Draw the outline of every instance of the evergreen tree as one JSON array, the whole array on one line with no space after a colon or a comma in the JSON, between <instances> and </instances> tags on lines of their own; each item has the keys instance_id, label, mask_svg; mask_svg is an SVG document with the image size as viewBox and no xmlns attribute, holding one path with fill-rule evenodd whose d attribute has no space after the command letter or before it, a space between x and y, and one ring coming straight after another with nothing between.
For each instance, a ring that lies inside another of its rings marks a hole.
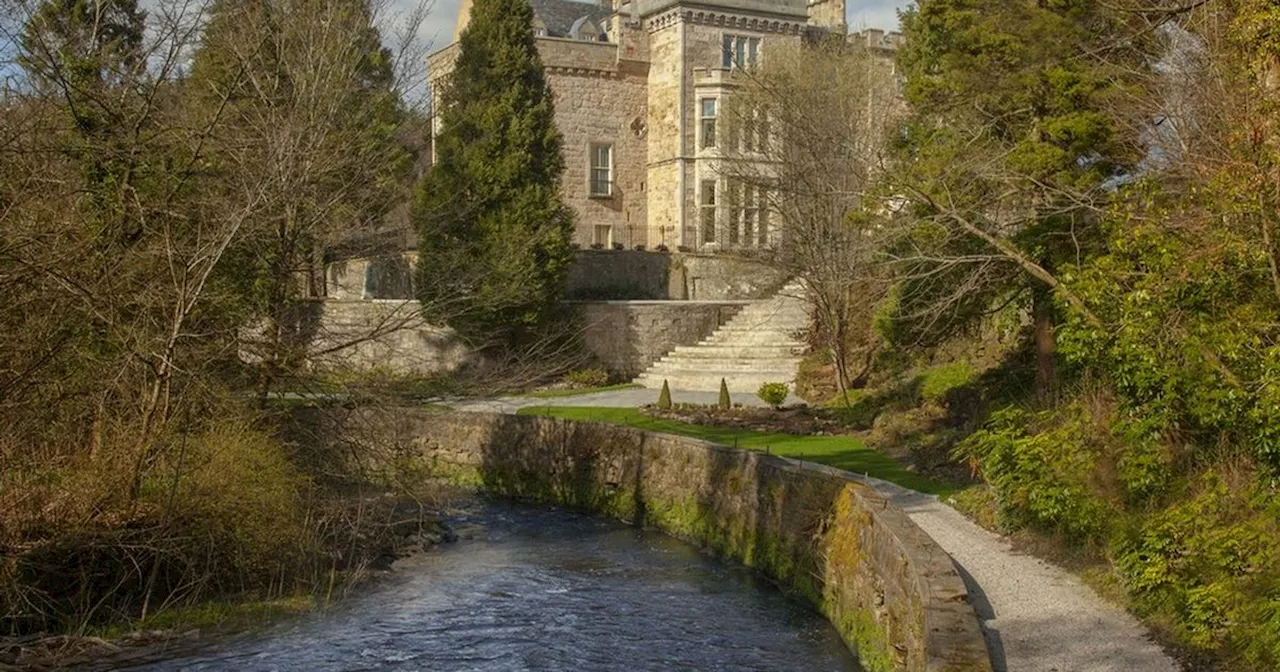
<instances>
[{"instance_id":1,"label":"evergreen tree","mask_svg":"<svg viewBox=\"0 0 1280 672\"><path fill-rule=\"evenodd\" d=\"M722 409L727 409L731 407L731 400L729 391L727 387L727 383L726 379L722 377L719 393L718 403L718 407Z\"/></svg>"},{"instance_id":2,"label":"evergreen tree","mask_svg":"<svg viewBox=\"0 0 1280 672\"><path fill-rule=\"evenodd\" d=\"M1079 299L1068 294L1056 276L1062 266L1089 254L1096 241L1096 217L1109 200L1108 186L1132 171L1143 153L1135 130L1141 123L1125 123L1115 104L1145 65L1140 39L1116 40L1124 16L1093 0L931 0L902 14L906 44L898 57L912 114L899 137L901 165L906 168L899 193L909 193L917 226L900 254L913 260L898 298L898 340L937 343L968 327L996 304L1023 300L1034 314L1039 390L1046 391L1053 376L1054 322L1059 320L1051 300L1056 290L1078 313L1085 310Z\"/></svg>"},{"instance_id":3,"label":"evergreen tree","mask_svg":"<svg viewBox=\"0 0 1280 672\"><path fill-rule=\"evenodd\" d=\"M436 163L419 186L411 214L420 238L418 290L427 318L448 323L470 338L512 342L530 336L555 310L571 258L572 216L558 195L562 170L561 137L553 123L553 104L533 35L531 7L526 0L476 0L468 27L461 36L455 68L434 104L444 127L436 140Z\"/></svg>"}]
</instances>

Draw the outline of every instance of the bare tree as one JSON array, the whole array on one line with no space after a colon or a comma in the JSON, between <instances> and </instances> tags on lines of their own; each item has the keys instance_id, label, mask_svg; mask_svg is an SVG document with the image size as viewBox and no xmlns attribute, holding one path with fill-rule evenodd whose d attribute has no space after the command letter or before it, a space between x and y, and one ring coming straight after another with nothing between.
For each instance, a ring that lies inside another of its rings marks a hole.
<instances>
[{"instance_id":1,"label":"bare tree","mask_svg":"<svg viewBox=\"0 0 1280 672\"><path fill-rule=\"evenodd\" d=\"M871 315L888 291L889 279L879 251L889 232L885 209L892 205L876 195L889 125L900 116L901 105L895 87L892 57L834 36L790 50L773 50L760 68L740 73L722 114L724 126L716 141L722 153L719 169L726 179L728 222L723 238L728 245L754 248L762 242L771 259L803 281L806 299L813 308L820 342L831 352L840 393L865 376L877 346ZM859 368L852 360L861 357Z\"/></svg>"}]
</instances>

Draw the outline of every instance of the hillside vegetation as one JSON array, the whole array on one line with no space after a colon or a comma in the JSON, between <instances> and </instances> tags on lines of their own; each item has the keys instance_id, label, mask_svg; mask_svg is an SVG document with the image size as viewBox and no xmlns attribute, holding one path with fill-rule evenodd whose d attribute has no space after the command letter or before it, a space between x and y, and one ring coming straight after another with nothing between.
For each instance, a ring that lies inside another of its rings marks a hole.
<instances>
[{"instance_id":1,"label":"hillside vegetation","mask_svg":"<svg viewBox=\"0 0 1280 672\"><path fill-rule=\"evenodd\" d=\"M1280 270L1275 227L1280 220L1280 8L1268 1L1228 0L1188 3L991 0L926 0L902 16L906 42L897 57L906 109L892 124L880 167L861 188L865 206L840 214L857 230L873 227L875 255L861 254L849 263L872 267L858 282L884 278L879 294L845 283L843 292L882 297L860 311L862 330L817 321L816 351L803 365L801 391L827 399L878 448L966 471L984 483L960 501L988 524L1050 537L1101 564L1107 589L1207 667L1268 670L1280 667Z\"/></svg>"}]
</instances>

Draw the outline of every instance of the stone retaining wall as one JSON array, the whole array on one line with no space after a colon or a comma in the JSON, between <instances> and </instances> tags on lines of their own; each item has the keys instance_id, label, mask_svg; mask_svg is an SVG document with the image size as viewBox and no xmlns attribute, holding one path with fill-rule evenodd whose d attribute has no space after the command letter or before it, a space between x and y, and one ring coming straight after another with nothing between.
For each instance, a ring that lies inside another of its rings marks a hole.
<instances>
[{"instance_id":1,"label":"stone retaining wall","mask_svg":"<svg viewBox=\"0 0 1280 672\"><path fill-rule=\"evenodd\" d=\"M332 449L317 454L352 455L380 447L384 469L394 465L395 478L439 479L493 493L571 506L652 527L697 544L718 555L755 568L787 590L807 600L828 617L868 670L991 671L987 649L964 585L948 556L901 512L852 475L837 470L685 438L608 425L533 417L395 409L378 411L352 411L349 417L317 416L305 424Z\"/></svg>"},{"instance_id":2,"label":"stone retaining wall","mask_svg":"<svg viewBox=\"0 0 1280 672\"><path fill-rule=\"evenodd\" d=\"M570 269L566 289L566 298L582 300L691 300L714 301L762 299L770 296L785 284L788 278L786 271L762 262L729 254L714 255L671 252L620 250L579 250Z\"/></svg>"},{"instance_id":3,"label":"stone retaining wall","mask_svg":"<svg viewBox=\"0 0 1280 672\"><path fill-rule=\"evenodd\" d=\"M749 302L628 301L599 301L574 304L575 313L583 319L583 341L587 348L611 373L628 378L637 376L662 357L681 345L693 345L710 335Z\"/></svg>"}]
</instances>

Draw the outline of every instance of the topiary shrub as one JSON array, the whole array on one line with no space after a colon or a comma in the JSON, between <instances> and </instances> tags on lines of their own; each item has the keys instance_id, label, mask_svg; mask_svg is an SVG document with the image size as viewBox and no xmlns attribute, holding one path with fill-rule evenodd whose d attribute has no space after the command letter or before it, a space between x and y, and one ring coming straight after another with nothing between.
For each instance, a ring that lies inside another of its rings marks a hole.
<instances>
[{"instance_id":1,"label":"topiary shrub","mask_svg":"<svg viewBox=\"0 0 1280 672\"><path fill-rule=\"evenodd\" d=\"M664 379L663 385L661 389L657 404L658 409L668 410L671 409L672 405L671 396L667 380Z\"/></svg>"},{"instance_id":2,"label":"topiary shrub","mask_svg":"<svg viewBox=\"0 0 1280 672\"><path fill-rule=\"evenodd\" d=\"M729 409L731 406L731 401L725 378L722 377L719 394L718 405L719 409Z\"/></svg>"},{"instance_id":3,"label":"topiary shrub","mask_svg":"<svg viewBox=\"0 0 1280 672\"><path fill-rule=\"evenodd\" d=\"M612 244L612 249L616 251L621 251L625 250L625 246L620 242L616 242Z\"/></svg>"},{"instance_id":4,"label":"topiary shrub","mask_svg":"<svg viewBox=\"0 0 1280 672\"><path fill-rule=\"evenodd\" d=\"M774 408L778 408L784 403L789 392L789 388L786 383L774 382L761 384L757 394L760 399Z\"/></svg>"}]
</instances>

